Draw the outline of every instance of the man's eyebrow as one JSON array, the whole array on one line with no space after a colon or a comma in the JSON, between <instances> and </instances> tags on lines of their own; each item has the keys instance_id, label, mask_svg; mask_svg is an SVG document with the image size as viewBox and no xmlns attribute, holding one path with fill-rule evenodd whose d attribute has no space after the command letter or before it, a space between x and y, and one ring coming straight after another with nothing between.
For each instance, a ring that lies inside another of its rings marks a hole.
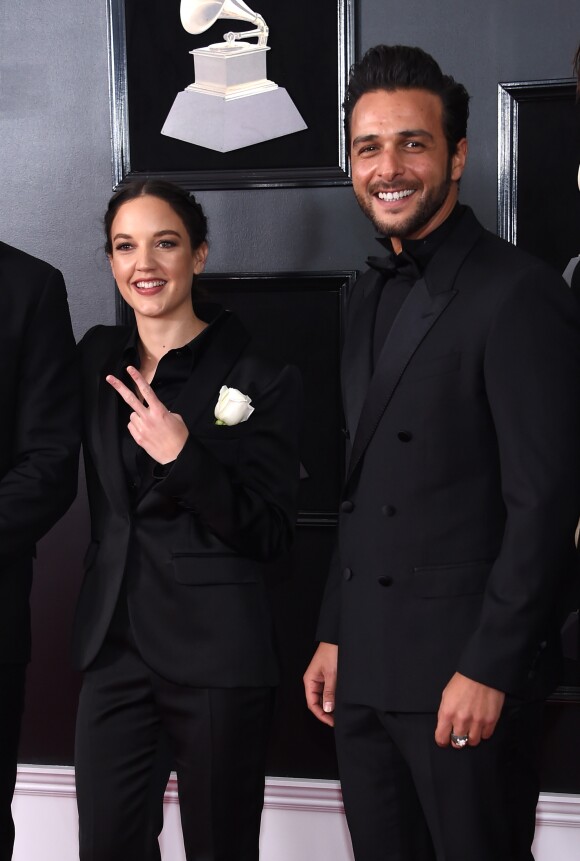
<instances>
[{"instance_id":1,"label":"man's eyebrow","mask_svg":"<svg viewBox=\"0 0 580 861\"><path fill-rule=\"evenodd\" d=\"M424 129L409 129L407 130L402 130L396 133L400 137L408 138L413 137L424 137L434 141L434 135L428 131Z\"/></svg>"},{"instance_id":2,"label":"man's eyebrow","mask_svg":"<svg viewBox=\"0 0 580 861\"><path fill-rule=\"evenodd\" d=\"M424 129L403 129L396 132L396 136L405 139L409 138L422 137L430 140L434 140L434 137L432 133ZM372 134L360 135L353 139L352 144L353 147L361 144L374 142L380 139L381 135L377 133L370 133Z\"/></svg>"},{"instance_id":3,"label":"man's eyebrow","mask_svg":"<svg viewBox=\"0 0 580 861\"><path fill-rule=\"evenodd\" d=\"M368 134L366 135L361 135L356 137L352 142L352 146L358 145L358 144L371 142L376 140L379 138L379 134Z\"/></svg>"}]
</instances>

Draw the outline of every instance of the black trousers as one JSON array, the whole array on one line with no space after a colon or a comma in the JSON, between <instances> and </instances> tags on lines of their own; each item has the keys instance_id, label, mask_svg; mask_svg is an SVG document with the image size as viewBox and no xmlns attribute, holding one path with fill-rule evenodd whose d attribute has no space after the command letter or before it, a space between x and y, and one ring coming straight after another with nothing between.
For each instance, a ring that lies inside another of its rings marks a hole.
<instances>
[{"instance_id":1,"label":"black trousers","mask_svg":"<svg viewBox=\"0 0 580 861\"><path fill-rule=\"evenodd\" d=\"M344 803L356 861L533 861L531 846L534 835L536 806L539 793L537 762L543 704L507 704L493 736L476 747L463 749L439 748L434 741L436 714L385 713L364 705L336 704L336 743Z\"/></svg>"},{"instance_id":2,"label":"black trousers","mask_svg":"<svg viewBox=\"0 0 580 861\"><path fill-rule=\"evenodd\" d=\"M83 680L77 722L75 759L81 861L160 861L158 835L162 825L162 797L172 764L177 772L181 819L187 861L257 861L264 792L265 758L273 695L272 688L200 689L176 685L153 672L140 658L129 630L111 637Z\"/></svg>"},{"instance_id":3,"label":"black trousers","mask_svg":"<svg viewBox=\"0 0 580 861\"><path fill-rule=\"evenodd\" d=\"M14 841L14 827L11 811L11 807L17 772L17 754L24 700L26 666L22 664L0 665L0 861L11 861Z\"/></svg>"}]
</instances>

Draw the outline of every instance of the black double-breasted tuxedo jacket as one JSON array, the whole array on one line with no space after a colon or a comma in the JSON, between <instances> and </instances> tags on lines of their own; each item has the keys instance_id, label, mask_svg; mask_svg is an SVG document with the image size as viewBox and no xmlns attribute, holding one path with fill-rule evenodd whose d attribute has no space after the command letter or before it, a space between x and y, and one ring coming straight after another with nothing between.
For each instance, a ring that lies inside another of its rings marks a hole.
<instances>
[{"instance_id":1,"label":"black double-breasted tuxedo jacket","mask_svg":"<svg viewBox=\"0 0 580 861\"><path fill-rule=\"evenodd\" d=\"M61 273L50 265L4 243L0 243L0 401L2 416L0 423L0 663L26 663L30 653L29 597L36 543L69 507L76 493L79 441L79 385L73 337L64 282Z\"/></svg>"},{"instance_id":2,"label":"black double-breasted tuxedo jacket","mask_svg":"<svg viewBox=\"0 0 580 861\"><path fill-rule=\"evenodd\" d=\"M130 499L120 446L119 396L105 381L106 374L123 372L118 363L133 334L128 328L99 326L87 333L80 345L84 391L84 450L92 531L74 629L74 651L78 667L87 669L98 654L110 625L122 585L126 592L132 631L143 659L156 672L173 682L199 687L263 686L276 684L278 676L265 583L273 559L286 551L293 535L299 472L298 435L301 407L301 388L297 370L257 356L249 336L233 313L226 312L170 409L182 416L191 434L183 449L165 475L153 462L135 500ZM254 411L248 420L232 427L215 425L214 410L222 384L250 395Z\"/></svg>"},{"instance_id":3,"label":"black double-breasted tuxedo jacket","mask_svg":"<svg viewBox=\"0 0 580 861\"><path fill-rule=\"evenodd\" d=\"M543 697L556 683L560 625L578 572L573 536L580 511L580 321L577 305L563 281L551 268L484 230L467 208L407 296L389 333L373 372L371 365L373 323L382 277L370 269L356 282L349 304L342 364L344 410L350 439L346 479L340 515L338 549L327 584L318 631L318 639L339 644L338 694L344 700L396 711L432 711L438 708L443 689L455 671L518 697Z\"/></svg>"}]
</instances>

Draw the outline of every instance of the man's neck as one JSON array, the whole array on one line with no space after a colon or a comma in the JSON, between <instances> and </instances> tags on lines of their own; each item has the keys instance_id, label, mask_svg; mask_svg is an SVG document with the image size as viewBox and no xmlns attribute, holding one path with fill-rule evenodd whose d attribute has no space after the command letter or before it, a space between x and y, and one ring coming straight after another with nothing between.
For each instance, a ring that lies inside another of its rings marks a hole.
<instances>
[{"instance_id":1,"label":"man's neck","mask_svg":"<svg viewBox=\"0 0 580 861\"><path fill-rule=\"evenodd\" d=\"M417 240L425 239L442 225L449 217L453 211L458 201L458 188L457 183L453 182L450 188L449 192L442 205L426 223L411 235L398 237L391 237L392 248L396 255L402 252L402 243L404 239Z\"/></svg>"}]
</instances>

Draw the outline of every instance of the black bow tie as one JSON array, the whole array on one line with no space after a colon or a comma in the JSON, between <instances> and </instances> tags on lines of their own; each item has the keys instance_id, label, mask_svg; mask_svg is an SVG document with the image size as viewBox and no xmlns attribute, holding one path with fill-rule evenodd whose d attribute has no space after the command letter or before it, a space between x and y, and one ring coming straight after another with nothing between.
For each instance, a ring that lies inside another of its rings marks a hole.
<instances>
[{"instance_id":1,"label":"black bow tie","mask_svg":"<svg viewBox=\"0 0 580 861\"><path fill-rule=\"evenodd\" d=\"M398 254L388 251L385 257L381 257L371 256L367 258L367 265L383 274L386 280L392 277L396 274L413 281L418 280L421 276L421 272L413 258L404 251Z\"/></svg>"}]
</instances>

